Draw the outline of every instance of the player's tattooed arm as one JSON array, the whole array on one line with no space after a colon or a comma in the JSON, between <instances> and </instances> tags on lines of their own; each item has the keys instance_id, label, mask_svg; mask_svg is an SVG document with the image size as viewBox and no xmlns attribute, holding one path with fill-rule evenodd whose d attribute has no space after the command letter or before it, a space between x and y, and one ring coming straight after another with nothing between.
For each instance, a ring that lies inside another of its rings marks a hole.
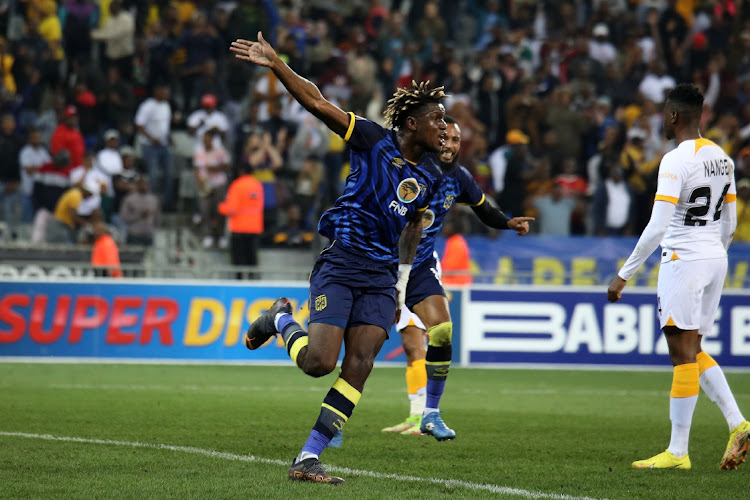
<instances>
[{"instance_id":1,"label":"player's tattooed arm","mask_svg":"<svg viewBox=\"0 0 750 500\"><path fill-rule=\"evenodd\" d=\"M258 42L241 39L232 42L230 49L235 55L239 59L270 68L293 97L308 111L321 120L334 132L343 137L347 132L351 120L350 116L341 109L324 98L316 85L296 73L285 63L280 59L271 45L263 37L258 31Z\"/></svg>"},{"instance_id":2,"label":"player's tattooed arm","mask_svg":"<svg viewBox=\"0 0 750 500\"><path fill-rule=\"evenodd\" d=\"M400 236L399 243L399 264L413 264L416 254L417 248L423 233L423 221L422 212L418 212L412 220L408 221Z\"/></svg>"},{"instance_id":3,"label":"player's tattooed arm","mask_svg":"<svg viewBox=\"0 0 750 500\"><path fill-rule=\"evenodd\" d=\"M398 315L405 302L407 285L411 269L416 255L416 251L422 236L423 230L423 222L422 211L416 213L414 218L408 221L400 236L399 243L399 261L398 280L396 284L397 296L397 314L396 321L398 321Z\"/></svg>"}]
</instances>

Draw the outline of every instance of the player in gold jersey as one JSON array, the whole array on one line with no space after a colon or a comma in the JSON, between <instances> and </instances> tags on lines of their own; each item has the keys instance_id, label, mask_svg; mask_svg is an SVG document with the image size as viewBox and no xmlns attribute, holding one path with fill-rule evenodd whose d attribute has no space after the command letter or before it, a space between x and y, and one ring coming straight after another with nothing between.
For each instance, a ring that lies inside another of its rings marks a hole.
<instances>
[{"instance_id":1,"label":"player in gold jersey","mask_svg":"<svg viewBox=\"0 0 750 500\"><path fill-rule=\"evenodd\" d=\"M650 220L631 255L611 283L607 293L609 302L620 300L625 284L661 242L662 251L657 290L657 297L660 325L665 335L674 369L670 400L671 440L667 450L649 459L632 462L634 468L666 468L689 469L691 464L688 452L689 431L700 387L718 405L725 417L730 430L730 439L720 465L720 469L734 469L744 461L750 444L750 424L742 415L721 369L712 357L700 349L702 336L710 332L715 319L727 270L727 250L736 227L736 191L733 162L718 145L700 136L699 128L704 96L692 84L680 84L673 89L665 103L663 127L667 139L676 139L678 147L664 156L659 167L657 191Z\"/></svg>"}]
</instances>

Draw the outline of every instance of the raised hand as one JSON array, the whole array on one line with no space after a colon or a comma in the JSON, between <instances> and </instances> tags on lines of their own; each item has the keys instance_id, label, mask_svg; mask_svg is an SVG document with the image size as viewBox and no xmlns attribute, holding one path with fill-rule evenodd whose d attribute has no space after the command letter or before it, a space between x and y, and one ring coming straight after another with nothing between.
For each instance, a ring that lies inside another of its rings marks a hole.
<instances>
[{"instance_id":1,"label":"raised hand","mask_svg":"<svg viewBox=\"0 0 750 500\"><path fill-rule=\"evenodd\" d=\"M516 217L509 220L508 223L508 227L513 230L519 235L526 235L529 231L529 221L535 221L535 217Z\"/></svg>"},{"instance_id":2,"label":"raised hand","mask_svg":"<svg viewBox=\"0 0 750 500\"><path fill-rule=\"evenodd\" d=\"M272 47L263 37L260 31L258 33L258 41L254 42L242 39L238 39L231 44L230 50L235 53L235 57L242 60L251 62L261 66L270 67L277 54Z\"/></svg>"}]
</instances>

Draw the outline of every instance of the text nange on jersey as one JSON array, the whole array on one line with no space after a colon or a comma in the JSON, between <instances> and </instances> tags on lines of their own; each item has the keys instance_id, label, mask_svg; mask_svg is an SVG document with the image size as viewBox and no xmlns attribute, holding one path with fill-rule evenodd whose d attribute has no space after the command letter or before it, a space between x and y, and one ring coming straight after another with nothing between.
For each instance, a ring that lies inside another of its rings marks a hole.
<instances>
[{"instance_id":1,"label":"text nange on jersey","mask_svg":"<svg viewBox=\"0 0 750 500\"><path fill-rule=\"evenodd\" d=\"M734 178L734 165L732 161L720 147L708 139L700 138L683 141L678 147L664 156L661 162L658 175L658 184L655 200L666 201L675 204L676 208L661 243L663 254L667 254L671 259L694 260L726 257L726 251L722 243L720 233L722 204L736 201L736 188Z\"/></svg>"}]
</instances>

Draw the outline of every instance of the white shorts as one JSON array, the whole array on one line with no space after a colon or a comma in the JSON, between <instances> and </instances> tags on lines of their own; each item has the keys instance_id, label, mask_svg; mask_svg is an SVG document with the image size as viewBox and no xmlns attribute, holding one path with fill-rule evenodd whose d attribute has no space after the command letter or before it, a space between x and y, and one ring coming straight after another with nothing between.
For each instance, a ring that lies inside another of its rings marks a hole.
<instances>
[{"instance_id":1,"label":"white shorts","mask_svg":"<svg viewBox=\"0 0 750 500\"><path fill-rule=\"evenodd\" d=\"M689 261L678 260L662 262L658 275L657 296L658 309L661 329L668 323L682 330L697 330L700 335L710 334L715 319L727 271L727 258L718 258Z\"/></svg>"},{"instance_id":2,"label":"white shorts","mask_svg":"<svg viewBox=\"0 0 750 500\"><path fill-rule=\"evenodd\" d=\"M396 326L396 330L400 332L408 326L415 326L421 329L427 331L423 323L417 315L415 314L404 305L401 309L401 313L399 321Z\"/></svg>"}]
</instances>

